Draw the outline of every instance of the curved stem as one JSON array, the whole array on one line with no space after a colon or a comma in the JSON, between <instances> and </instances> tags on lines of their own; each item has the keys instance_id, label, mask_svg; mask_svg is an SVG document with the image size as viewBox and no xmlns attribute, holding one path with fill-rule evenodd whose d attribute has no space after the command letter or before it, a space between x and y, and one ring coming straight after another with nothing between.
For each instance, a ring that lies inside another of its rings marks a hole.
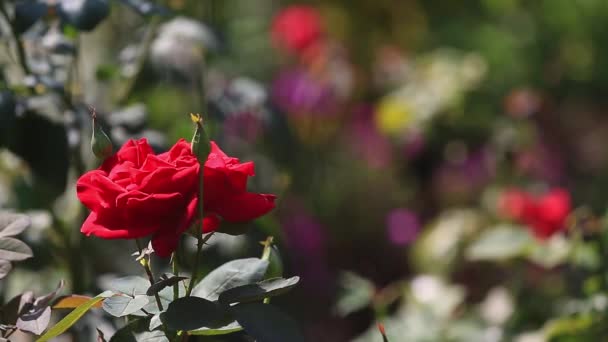
<instances>
[{"instance_id":1,"label":"curved stem","mask_svg":"<svg viewBox=\"0 0 608 342\"><path fill-rule=\"evenodd\" d=\"M144 258L142 258L140 262L144 268L145 270L151 285L155 283L154 277L150 267L150 265L149 256L147 260L144 256ZM160 311L164 311L163 306L159 296L158 293L154 293L154 296L156 300L157 305ZM142 248L139 239L135 239L137 246L141 256Z\"/></svg>"}]
</instances>

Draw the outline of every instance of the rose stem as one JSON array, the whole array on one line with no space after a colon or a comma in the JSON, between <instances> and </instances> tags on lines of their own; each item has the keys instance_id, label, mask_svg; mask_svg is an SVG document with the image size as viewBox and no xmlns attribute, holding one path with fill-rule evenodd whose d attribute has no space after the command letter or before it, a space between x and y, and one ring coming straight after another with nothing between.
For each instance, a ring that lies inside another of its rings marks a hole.
<instances>
[{"instance_id":1,"label":"rose stem","mask_svg":"<svg viewBox=\"0 0 608 342\"><path fill-rule=\"evenodd\" d=\"M199 183L198 206L199 212L200 222L197 226L196 232L197 236L197 249L192 272L186 295L188 297L190 296L194 285L197 274L201 252L204 243L203 238L204 211L204 168L205 162L199 160ZM198 124L200 127L200 120ZM213 234L209 234L209 236Z\"/></svg>"},{"instance_id":2,"label":"rose stem","mask_svg":"<svg viewBox=\"0 0 608 342\"><path fill-rule=\"evenodd\" d=\"M154 285L155 282L153 274L150 267L150 263L149 258L147 261L145 257L143 258L142 258L140 262L144 268L145 270L151 285ZM154 295L158 307L160 311L164 311L163 306L160 300L159 294L155 292ZM141 243L140 243L139 239L135 239L140 255L141 255L142 251Z\"/></svg>"},{"instance_id":3,"label":"rose stem","mask_svg":"<svg viewBox=\"0 0 608 342\"><path fill-rule=\"evenodd\" d=\"M171 261L172 267L172 271L175 277L179 277L179 267L177 263L177 250L172 253ZM173 300L176 300L179 296L179 282L176 282L173 286Z\"/></svg>"}]
</instances>

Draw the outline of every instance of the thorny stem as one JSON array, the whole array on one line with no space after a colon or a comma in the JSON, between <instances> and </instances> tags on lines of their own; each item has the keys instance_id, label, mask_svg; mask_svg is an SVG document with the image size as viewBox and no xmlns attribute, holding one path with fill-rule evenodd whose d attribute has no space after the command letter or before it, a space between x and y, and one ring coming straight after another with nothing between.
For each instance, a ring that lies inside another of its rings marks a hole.
<instances>
[{"instance_id":1,"label":"thorny stem","mask_svg":"<svg viewBox=\"0 0 608 342\"><path fill-rule=\"evenodd\" d=\"M209 240L214 233L215 232L211 232L203 238L202 233L198 236L197 250L196 257L194 264L191 278L188 287L187 291L186 296L190 296L194 285L197 273L199 262L200 257L203 245ZM199 232L200 230L202 228L199 228Z\"/></svg>"},{"instance_id":2,"label":"thorny stem","mask_svg":"<svg viewBox=\"0 0 608 342\"><path fill-rule=\"evenodd\" d=\"M150 261L149 257L148 257L147 261L145 257L140 260L140 262L145 270L151 285L154 285L155 282L153 274L150 267ZM163 306L160 300L158 293L154 293L154 296L156 300L157 305L160 311L164 311ZM140 253L141 256L142 250L141 244L139 240L140 239L135 239L139 253Z\"/></svg>"},{"instance_id":3,"label":"thorny stem","mask_svg":"<svg viewBox=\"0 0 608 342\"><path fill-rule=\"evenodd\" d=\"M179 276L179 266L177 262L177 251L174 251L171 257L172 271L174 276L177 277ZM179 282L176 282L173 286L173 300L176 300L179 296Z\"/></svg>"},{"instance_id":4,"label":"thorny stem","mask_svg":"<svg viewBox=\"0 0 608 342\"><path fill-rule=\"evenodd\" d=\"M199 182L198 205L200 222L197 226L196 232L197 236L197 247L196 256L194 262L192 273L186 294L188 298L191 294L197 275L200 257L204 243L213 235L213 233L209 234L203 239L204 211L204 162L199 162L200 166L199 173Z\"/></svg>"}]
</instances>

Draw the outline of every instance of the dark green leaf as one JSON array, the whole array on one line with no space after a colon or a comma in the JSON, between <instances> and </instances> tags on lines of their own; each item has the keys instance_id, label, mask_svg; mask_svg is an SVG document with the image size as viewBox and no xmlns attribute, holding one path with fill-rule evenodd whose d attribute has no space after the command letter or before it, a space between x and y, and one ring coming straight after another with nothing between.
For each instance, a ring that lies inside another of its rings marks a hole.
<instances>
[{"instance_id":1,"label":"dark green leaf","mask_svg":"<svg viewBox=\"0 0 608 342\"><path fill-rule=\"evenodd\" d=\"M224 264L212 271L199 283L194 287L192 295L214 301L218 299L220 293L232 288L239 286L253 283L262 280L268 267L268 261L255 258L249 258L245 259L239 259L228 262Z\"/></svg>"},{"instance_id":2,"label":"dark green leaf","mask_svg":"<svg viewBox=\"0 0 608 342\"><path fill-rule=\"evenodd\" d=\"M21 214L2 211L0 214L0 237L8 237L15 236L19 234L27 228L31 223L30 218L26 215Z\"/></svg>"},{"instance_id":3,"label":"dark green leaf","mask_svg":"<svg viewBox=\"0 0 608 342\"><path fill-rule=\"evenodd\" d=\"M15 4L14 27L15 31L20 34L25 32L32 26L41 18L46 14L47 10L47 4L37 1L29 1L20 1Z\"/></svg>"},{"instance_id":4,"label":"dark green leaf","mask_svg":"<svg viewBox=\"0 0 608 342\"><path fill-rule=\"evenodd\" d=\"M39 338L36 342L44 342L58 336L64 332L68 329L74 324L92 307L97 303L103 300L112 296L113 294L110 290L103 293L84 303L75 309L66 316L53 327L47 331L44 335Z\"/></svg>"},{"instance_id":5,"label":"dark green leaf","mask_svg":"<svg viewBox=\"0 0 608 342\"><path fill-rule=\"evenodd\" d=\"M239 324L243 327L247 334L251 336L259 342L283 342L287 341L294 342L305 341L296 323L292 319L270 304L254 303L248 303L246 304L240 304L232 307L231 311Z\"/></svg>"},{"instance_id":6,"label":"dark green leaf","mask_svg":"<svg viewBox=\"0 0 608 342\"><path fill-rule=\"evenodd\" d=\"M151 296L158 292L167 287L172 286L183 280L188 279L187 277L175 276L171 276L173 277L162 279L161 279L149 287L146 292L147 295Z\"/></svg>"},{"instance_id":7,"label":"dark green leaf","mask_svg":"<svg viewBox=\"0 0 608 342\"><path fill-rule=\"evenodd\" d=\"M121 317L132 314L138 311L144 307L149 301L147 296L143 295L137 295L133 297L123 295L119 296L115 296L104 300L103 305L103 309L110 314L116 317Z\"/></svg>"},{"instance_id":8,"label":"dark green leaf","mask_svg":"<svg viewBox=\"0 0 608 342\"><path fill-rule=\"evenodd\" d=\"M33 304L34 300L34 294L30 290L12 298L8 303L4 305L0 311L1 315L1 322L4 324L15 325L17 320L19 316L22 312L24 307L29 304L29 305Z\"/></svg>"},{"instance_id":9,"label":"dark green leaf","mask_svg":"<svg viewBox=\"0 0 608 342\"><path fill-rule=\"evenodd\" d=\"M171 303L165 312L161 314L161 320L170 330L193 330L212 325L221 320L225 315L225 311L217 304L199 297L184 297L176 300Z\"/></svg>"},{"instance_id":10,"label":"dark green leaf","mask_svg":"<svg viewBox=\"0 0 608 342\"><path fill-rule=\"evenodd\" d=\"M219 296L219 301L226 305L238 302L248 302L261 300L265 298L279 295L284 293L296 286L300 278L296 276L288 279L278 278L267 279L256 284L249 284L233 288L222 292Z\"/></svg>"},{"instance_id":11,"label":"dark green leaf","mask_svg":"<svg viewBox=\"0 0 608 342\"><path fill-rule=\"evenodd\" d=\"M4 90L0 92L0 147L7 144L14 139L15 130L15 126L17 118L16 113L16 107L17 103L14 94L10 91Z\"/></svg>"},{"instance_id":12,"label":"dark green leaf","mask_svg":"<svg viewBox=\"0 0 608 342\"><path fill-rule=\"evenodd\" d=\"M14 138L6 145L9 149L23 159L30 166L33 176L31 185L25 189L29 190L28 205L38 207L48 206L58 196L65 192L69 168L69 148L67 138L67 133L65 125L41 114L29 110L17 119L13 132ZM56 106L54 100L46 99L37 99L29 98L30 102L37 102L36 106Z\"/></svg>"},{"instance_id":13,"label":"dark green leaf","mask_svg":"<svg viewBox=\"0 0 608 342\"><path fill-rule=\"evenodd\" d=\"M33 256L32 249L23 242L14 238L4 237L0 239L0 259L12 261L18 261L27 259Z\"/></svg>"}]
</instances>

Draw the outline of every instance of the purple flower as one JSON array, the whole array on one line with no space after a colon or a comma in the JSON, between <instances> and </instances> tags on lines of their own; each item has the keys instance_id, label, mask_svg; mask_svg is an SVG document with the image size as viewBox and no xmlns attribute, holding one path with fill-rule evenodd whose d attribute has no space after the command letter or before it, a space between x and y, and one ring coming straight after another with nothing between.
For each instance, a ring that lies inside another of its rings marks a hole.
<instances>
[{"instance_id":1,"label":"purple flower","mask_svg":"<svg viewBox=\"0 0 608 342\"><path fill-rule=\"evenodd\" d=\"M396 245L406 245L414 241L420 230L420 223L416 214L409 210L404 208L393 209L387 216L386 221L387 234L390 242Z\"/></svg>"},{"instance_id":2,"label":"purple flower","mask_svg":"<svg viewBox=\"0 0 608 342\"><path fill-rule=\"evenodd\" d=\"M280 73L273 83L272 88L272 100L280 109L289 115L296 116L312 115L315 116L333 116L338 114L338 99L334 91L328 84L299 68L294 68Z\"/></svg>"}]
</instances>

